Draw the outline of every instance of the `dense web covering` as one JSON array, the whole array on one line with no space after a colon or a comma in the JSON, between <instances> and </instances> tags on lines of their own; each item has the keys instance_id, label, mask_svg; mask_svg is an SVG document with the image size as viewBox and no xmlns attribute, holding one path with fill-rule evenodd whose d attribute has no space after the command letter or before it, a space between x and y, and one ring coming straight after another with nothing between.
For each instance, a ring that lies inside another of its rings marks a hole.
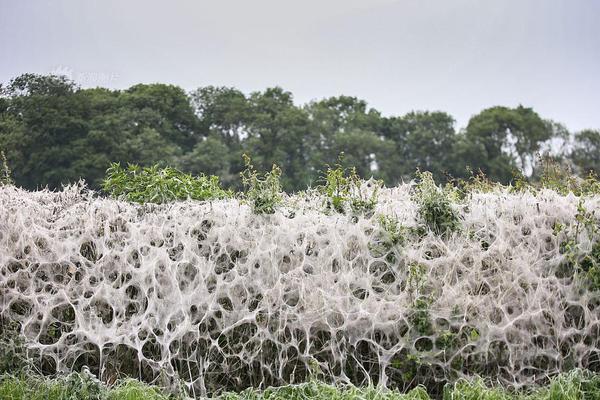
<instances>
[{"instance_id":1,"label":"dense web covering","mask_svg":"<svg viewBox=\"0 0 600 400\"><path fill-rule=\"evenodd\" d=\"M222 390L300 382L316 371L326 381L408 388L418 383L439 384L469 374L481 374L515 387L531 383L556 372L578 366L600 371L600 298L597 291L589 290L568 264L554 229L558 223L572 226L580 199L545 190L539 193L474 193L458 206L462 229L445 237L427 233L381 251L384 238L377 215L395 216L403 226L414 227L420 222L409 184L382 191L373 217L357 217L323 212L322 199L311 195L286 198L286 206L272 215L254 215L249 207L235 199L206 202L178 202L166 205L137 205L101 198L73 186L61 192L27 192L11 187L0 188L0 312L3 318L19 321L30 355L44 372L79 370L85 366L106 382L127 375L150 381L163 379L186 382L191 394L202 395ZM584 201L589 212L600 209L600 198L592 197ZM579 236L580 249L591 249L593 240L583 232Z\"/></svg>"}]
</instances>

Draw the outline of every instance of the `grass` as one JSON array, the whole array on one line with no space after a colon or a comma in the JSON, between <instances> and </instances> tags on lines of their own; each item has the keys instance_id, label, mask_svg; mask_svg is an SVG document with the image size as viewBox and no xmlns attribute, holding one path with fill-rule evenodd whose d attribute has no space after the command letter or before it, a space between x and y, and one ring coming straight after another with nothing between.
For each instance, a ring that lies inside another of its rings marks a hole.
<instances>
[{"instance_id":1,"label":"grass","mask_svg":"<svg viewBox=\"0 0 600 400\"><path fill-rule=\"evenodd\" d=\"M33 376L16 376L6 375L0 376L0 399L5 400L177 400L185 397L166 393L160 389L131 379L125 380L109 388L88 375L74 373L67 376L52 379ZM512 392L499 387L488 387L481 379L461 380L452 385L446 385L442 400L600 400L600 376L584 370L574 370L551 379L549 385L525 392ZM306 399L329 400L431 400L424 387L417 387L406 393L373 387L333 386L314 380L303 384L271 388L261 391L250 388L240 393L225 393L215 398L223 400L302 400Z\"/></svg>"}]
</instances>

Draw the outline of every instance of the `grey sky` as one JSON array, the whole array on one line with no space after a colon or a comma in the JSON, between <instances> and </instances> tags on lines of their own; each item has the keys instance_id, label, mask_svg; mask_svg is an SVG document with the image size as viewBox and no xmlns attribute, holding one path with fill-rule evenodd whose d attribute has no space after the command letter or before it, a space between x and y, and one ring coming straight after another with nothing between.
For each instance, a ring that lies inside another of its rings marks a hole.
<instances>
[{"instance_id":1,"label":"grey sky","mask_svg":"<svg viewBox=\"0 0 600 400\"><path fill-rule=\"evenodd\" d=\"M0 0L0 81L5 82L24 72L65 72L85 87L94 86L124 88L136 83L162 82L177 84L189 90L206 85L234 86L246 92L277 85L293 92L297 103L340 94L358 96L386 115L400 115L411 110L443 110L453 115L461 128L471 115L491 105L530 105L543 116L564 123L572 130L600 127L600 0L311 0L220 0L216 1L82 0Z\"/></svg>"}]
</instances>

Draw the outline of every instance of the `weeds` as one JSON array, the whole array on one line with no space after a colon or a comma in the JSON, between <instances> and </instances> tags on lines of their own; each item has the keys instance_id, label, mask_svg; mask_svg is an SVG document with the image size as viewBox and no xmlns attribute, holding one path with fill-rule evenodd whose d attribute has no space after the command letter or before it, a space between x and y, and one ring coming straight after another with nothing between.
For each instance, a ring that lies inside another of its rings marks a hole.
<instances>
[{"instance_id":1,"label":"weeds","mask_svg":"<svg viewBox=\"0 0 600 400\"><path fill-rule=\"evenodd\" d=\"M72 374L66 377L50 379L28 376L0 376L0 398L10 400L174 400L178 398L164 393L162 389L144 384L134 380L126 380L110 388L82 374ZM527 392L506 390L500 387L490 387L480 378L458 380L457 383L445 385L442 400L595 400L600 398L600 376L588 371L574 370L552 378L548 385ZM268 388L262 391L251 388L239 393L226 393L214 398L221 400L281 400L304 399L327 400L331 399L344 400L368 399L373 400L430 400L431 398L424 387L419 386L405 393L395 390L388 390L373 386L357 387L351 385L335 386L312 379L302 384ZM392 360L392 367L406 371L406 380L412 380L421 361L413 355L408 355L404 358Z\"/></svg>"},{"instance_id":2,"label":"weeds","mask_svg":"<svg viewBox=\"0 0 600 400\"><path fill-rule=\"evenodd\" d=\"M150 167L140 167L136 165L130 165L126 168L121 167L119 163L113 163L107 171L107 175L103 182L103 190L113 197L139 203L165 203L180 200L210 200L231 197L231 192L223 190L219 183L219 178L215 176L202 176L195 177L170 167L160 169L157 165Z\"/></svg>"},{"instance_id":3,"label":"weeds","mask_svg":"<svg viewBox=\"0 0 600 400\"><path fill-rule=\"evenodd\" d=\"M408 319L412 327L418 335L428 336L433 334L433 328L431 319L430 306L430 299L425 297L417 297L414 302L413 307L409 314Z\"/></svg>"},{"instance_id":4,"label":"weeds","mask_svg":"<svg viewBox=\"0 0 600 400\"><path fill-rule=\"evenodd\" d=\"M2 167L1 165L2 170L0 173L0 186L11 185L15 184L14 183L11 171L8 165L7 159L5 154L4 151L0 150L0 158L2 163Z\"/></svg>"},{"instance_id":5,"label":"weeds","mask_svg":"<svg viewBox=\"0 0 600 400\"><path fill-rule=\"evenodd\" d=\"M410 231L406 226L401 225L397 218L385 215L379 215L377 219L380 227L374 236L373 242L369 243L369 249L374 257L380 257L385 256L387 261L393 264L395 263L401 247L407 242Z\"/></svg>"},{"instance_id":6,"label":"weeds","mask_svg":"<svg viewBox=\"0 0 600 400\"><path fill-rule=\"evenodd\" d=\"M24 370L29 365L27 357L24 339L20 332L20 327L18 323L2 317L0 317L0 374L9 372L13 373Z\"/></svg>"},{"instance_id":7,"label":"weeds","mask_svg":"<svg viewBox=\"0 0 600 400\"><path fill-rule=\"evenodd\" d=\"M600 290L600 241L596 240L589 252L584 251L581 247L580 236L585 233L592 241L598 235L598 224L594 212L589 212L585 209L583 198L580 198L577 206L577 210L574 223L567 225L556 223L553 228L553 233L558 239L560 252L565 256L567 270L571 270L578 276L580 281L591 290L596 291Z\"/></svg>"},{"instance_id":8,"label":"weeds","mask_svg":"<svg viewBox=\"0 0 600 400\"><path fill-rule=\"evenodd\" d=\"M443 235L456 231L460 228L460 221L457 210L453 206L452 201L456 194L451 188L441 188L436 185L431 173L418 171L417 174L419 181L416 187L413 197L418 206L418 211L419 215L427 227L436 234Z\"/></svg>"},{"instance_id":9,"label":"weeds","mask_svg":"<svg viewBox=\"0 0 600 400\"><path fill-rule=\"evenodd\" d=\"M281 174L281 170L277 165L273 164L271 171L266 173L261 177L252 164L249 156L244 153L243 157L246 169L240 175L244 186L246 190L245 195L246 199L250 201L252 206L253 212L257 214L273 214L282 201L282 190L280 180Z\"/></svg>"},{"instance_id":10,"label":"weeds","mask_svg":"<svg viewBox=\"0 0 600 400\"><path fill-rule=\"evenodd\" d=\"M327 197L326 210L332 210L338 213L345 214L349 208L353 215L372 215L378 200L378 192L382 184L379 180L372 183L363 181L358 175L355 168L345 169L339 163L333 168L329 165L325 174L322 179L323 183L319 190ZM364 186L370 186L371 184L375 186L369 194Z\"/></svg>"},{"instance_id":11,"label":"weeds","mask_svg":"<svg viewBox=\"0 0 600 400\"><path fill-rule=\"evenodd\" d=\"M453 179L449 182L460 191L460 197L463 198L468 194L473 192L490 193L502 187L499 183L491 181L480 169L476 172L469 168L467 170L471 176L467 179Z\"/></svg>"},{"instance_id":12,"label":"weeds","mask_svg":"<svg viewBox=\"0 0 600 400\"><path fill-rule=\"evenodd\" d=\"M383 240L385 245L388 249L398 245L401 245L405 243L406 239L407 228L406 228L400 224L397 218L390 216L380 215L378 219L379 224L384 234Z\"/></svg>"}]
</instances>

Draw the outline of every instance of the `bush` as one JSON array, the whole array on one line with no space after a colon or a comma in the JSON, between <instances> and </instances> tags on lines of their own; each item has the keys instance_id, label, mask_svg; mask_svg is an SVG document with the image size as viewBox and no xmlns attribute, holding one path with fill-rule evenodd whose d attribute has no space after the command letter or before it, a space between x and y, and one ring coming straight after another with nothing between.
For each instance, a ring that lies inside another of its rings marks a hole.
<instances>
[{"instance_id":1,"label":"bush","mask_svg":"<svg viewBox=\"0 0 600 400\"><path fill-rule=\"evenodd\" d=\"M16 322L0 316L0 374L8 372L13 373L25 369L28 365L24 340L23 336L20 333L20 325Z\"/></svg>"},{"instance_id":2,"label":"bush","mask_svg":"<svg viewBox=\"0 0 600 400\"><path fill-rule=\"evenodd\" d=\"M584 178L580 178L572 173L568 166L564 166L556 160L550 157L541 157L538 161L541 165L541 173L539 185L543 188L553 190L563 196L572 193L577 196L582 196L600 194L600 183L594 172L590 171L588 175Z\"/></svg>"},{"instance_id":3,"label":"bush","mask_svg":"<svg viewBox=\"0 0 600 400\"><path fill-rule=\"evenodd\" d=\"M281 170L277 165L273 164L271 171L266 173L261 177L252 165L250 157L244 154L243 157L246 168L240 175L244 186L246 190L245 195L246 199L250 201L254 213L259 214L273 214L282 201L282 190L280 180L281 174Z\"/></svg>"},{"instance_id":4,"label":"bush","mask_svg":"<svg viewBox=\"0 0 600 400\"><path fill-rule=\"evenodd\" d=\"M421 172L417 171L417 176L420 180L416 187L413 199L417 203L419 215L429 229L435 233L444 235L457 230L460 228L460 220L457 212L452 203L453 194L450 188L439 188L435 183L431 172Z\"/></svg>"},{"instance_id":5,"label":"bush","mask_svg":"<svg viewBox=\"0 0 600 400\"><path fill-rule=\"evenodd\" d=\"M168 167L161 169L156 165L151 167L140 167L136 165L129 165L126 169L121 167L119 163L113 163L107 171L107 175L103 182L103 190L113 197L139 203L165 203L177 200L210 200L230 197L232 193L221 188L218 177L201 175L197 177L184 173L176 169Z\"/></svg>"},{"instance_id":6,"label":"bush","mask_svg":"<svg viewBox=\"0 0 600 400\"><path fill-rule=\"evenodd\" d=\"M9 185L15 184L12 178L12 176L11 171L8 165L7 159L5 155L4 151L0 151L0 159L2 171L0 171L0 186Z\"/></svg>"},{"instance_id":7,"label":"bush","mask_svg":"<svg viewBox=\"0 0 600 400\"><path fill-rule=\"evenodd\" d=\"M325 176L322 178L323 184L319 189L327 198L326 208L342 214L346 214L348 206L354 215L372 215L378 200L378 191L382 184L380 181L374 181L375 186L370 194L366 191L364 185L369 186L371 181L366 182L359 177L355 168L344 169L339 163L335 168L328 166Z\"/></svg>"}]
</instances>

